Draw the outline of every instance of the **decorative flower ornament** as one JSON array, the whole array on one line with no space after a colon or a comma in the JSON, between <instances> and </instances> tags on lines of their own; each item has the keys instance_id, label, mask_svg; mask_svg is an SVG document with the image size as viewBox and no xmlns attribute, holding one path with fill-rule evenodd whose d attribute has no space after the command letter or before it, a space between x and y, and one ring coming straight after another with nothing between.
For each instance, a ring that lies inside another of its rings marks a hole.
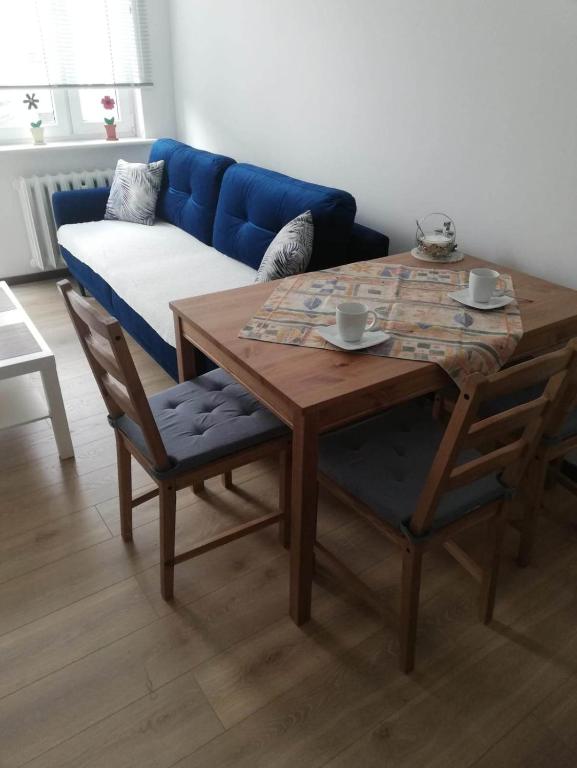
<instances>
[{"instance_id":1,"label":"decorative flower ornament","mask_svg":"<svg viewBox=\"0 0 577 768\"><path fill-rule=\"evenodd\" d=\"M112 141L118 140L116 133L115 117L114 114L110 117L104 117L104 124L107 140ZM105 95L101 100L101 104L105 110L113 110L115 106L115 101L111 96Z\"/></svg>"},{"instance_id":2,"label":"decorative flower ornament","mask_svg":"<svg viewBox=\"0 0 577 768\"><path fill-rule=\"evenodd\" d=\"M26 93L26 97L23 101L24 104L27 104L28 110L37 109L39 102L39 98L35 97L35 93L30 94ZM114 106L114 101L113 104Z\"/></svg>"}]
</instances>

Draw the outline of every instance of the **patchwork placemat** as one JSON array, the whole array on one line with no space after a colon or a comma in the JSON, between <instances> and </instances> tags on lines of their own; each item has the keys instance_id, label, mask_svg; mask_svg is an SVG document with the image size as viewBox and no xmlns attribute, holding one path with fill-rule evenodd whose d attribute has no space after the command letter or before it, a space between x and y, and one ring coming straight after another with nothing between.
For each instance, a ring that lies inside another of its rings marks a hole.
<instances>
[{"instance_id":1,"label":"patchwork placemat","mask_svg":"<svg viewBox=\"0 0 577 768\"><path fill-rule=\"evenodd\" d=\"M315 328L335 323L336 305L345 300L360 300L377 313L381 330L392 334L392 338L361 353L438 363L458 385L473 371L488 374L500 369L512 355L523 333L518 303L516 299L503 309L488 311L470 309L449 298L447 294L468 287L468 270L432 269L374 262L360 262L313 273L299 275L283 281L271 294L266 302L240 333L242 337L277 343L331 349L335 348L316 333ZM505 294L515 297L510 275L500 275Z\"/></svg>"},{"instance_id":2,"label":"patchwork placemat","mask_svg":"<svg viewBox=\"0 0 577 768\"><path fill-rule=\"evenodd\" d=\"M4 326L0 326L0 361L34 353L42 351L36 340L29 330L25 323L17 323Z\"/></svg>"}]
</instances>

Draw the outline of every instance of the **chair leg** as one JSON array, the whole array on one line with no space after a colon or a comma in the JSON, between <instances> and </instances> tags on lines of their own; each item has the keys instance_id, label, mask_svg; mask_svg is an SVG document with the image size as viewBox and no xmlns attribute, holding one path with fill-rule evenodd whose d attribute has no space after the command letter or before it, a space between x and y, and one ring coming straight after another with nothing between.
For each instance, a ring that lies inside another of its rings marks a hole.
<instances>
[{"instance_id":1,"label":"chair leg","mask_svg":"<svg viewBox=\"0 0 577 768\"><path fill-rule=\"evenodd\" d=\"M316 494L316 503L314 513L314 529L314 538L315 542L317 541L318 523L318 502L320 491L320 484L317 479L315 494ZM313 576L316 576L318 572L317 565L317 559L315 550L313 547L312 560L312 572ZM292 505L292 498L291 503Z\"/></svg>"},{"instance_id":2,"label":"chair leg","mask_svg":"<svg viewBox=\"0 0 577 768\"><path fill-rule=\"evenodd\" d=\"M279 510L283 516L279 523L279 540L282 546L289 550L290 546L291 492L292 472L291 449L281 452L279 459Z\"/></svg>"},{"instance_id":3,"label":"chair leg","mask_svg":"<svg viewBox=\"0 0 577 768\"><path fill-rule=\"evenodd\" d=\"M521 523L521 534L517 560L519 566L524 567L528 566L532 557L538 518L543 500L548 464L544 458L540 457L530 465L530 470L527 474L530 478L524 514Z\"/></svg>"},{"instance_id":4,"label":"chair leg","mask_svg":"<svg viewBox=\"0 0 577 768\"><path fill-rule=\"evenodd\" d=\"M502 541L506 522L506 507L503 503L498 512L487 522L488 536L485 567L481 584L479 611L480 620L485 624L489 624L492 620L494 607L500 561Z\"/></svg>"},{"instance_id":5,"label":"chair leg","mask_svg":"<svg viewBox=\"0 0 577 768\"><path fill-rule=\"evenodd\" d=\"M408 674L413 670L415 661L415 652L421 577L422 558L423 554L421 550L407 547L403 550L402 569L400 630L400 654L399 661L401 671Z\"/></svg>"},{"instance_id":6,"label":"chair leg","mask_svg":"<svg viewBox=\"0 0 577 768\"><path fill-rule=\"evenodd\" d=\"M222 474L222 482L225 489L229 490L233 488L232 472L230 469Z\"/></svg>"},{"instance_id":7,"label":"chair leg","mask_svg":"<svg viewBox=\"0 0 577 768\"><path fill-rule=\"evenodd\" d=\"M131 455L119 434L115 432L117 456L117 464L118 480L121 533L122 539L126 542L132 541L132 489L131 466Z\"/></svg>"},{"instance_id":8,"label":"chair leg","mask_svg":"<svg viewBox=\"0 0 577 768\"><path fill-rule=\"evenodd\" d=\"M204 480L194 480L192 483L192 488L194 493L197 494L202 493L205 489L205 487Z\"/></svg>"},{"instance_id":9,"label":"chair leg","mask_svg":"<svg viewBox=\"0 0 577 768\"><path fill-rule=\"evenodd\" d=\"M161 591L163 599L167 601L173 599L174 583L175 528L176 508L176 491L174 485L167 483L161 483L159 487L160 517Z\"/></svg>"}]
</instances>

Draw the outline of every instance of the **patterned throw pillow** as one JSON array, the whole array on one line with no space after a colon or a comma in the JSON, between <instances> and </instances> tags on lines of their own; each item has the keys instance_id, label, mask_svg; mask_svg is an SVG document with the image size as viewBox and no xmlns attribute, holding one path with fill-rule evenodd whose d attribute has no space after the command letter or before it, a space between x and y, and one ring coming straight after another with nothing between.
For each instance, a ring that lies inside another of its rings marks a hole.
<instances>
[{"instance_id":1,"label":"patterned throw pillow","mask_svg":"<svg viewBox=\"0 0 577 768\"><path fill-rule=\"evenodd\" d=\"M256 277L256 282L265 282L301 273L305 271L311 259L313 245L314 229L312 214L309 210L287 223L278 233L268 247L264 255Z\"/></svg>"},{"instance_id":2,"label":"patterned throw pillow","mask_svg":"<svg viewBox=\"0 0 577 768\"><path fill-rule=\"evenodd\" d=\"M117 165L106 208L104 219L117 220L147 225L154 225L156 204L163 176L164 160L151 163L129 163L119 158Z\"/></svg>"}]
</instances>

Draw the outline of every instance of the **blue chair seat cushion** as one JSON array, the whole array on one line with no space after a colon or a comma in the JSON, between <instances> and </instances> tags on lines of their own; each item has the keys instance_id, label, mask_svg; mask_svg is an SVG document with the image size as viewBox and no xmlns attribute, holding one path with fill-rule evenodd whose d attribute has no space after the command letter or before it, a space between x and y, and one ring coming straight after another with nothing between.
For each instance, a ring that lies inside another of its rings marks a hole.
<instances>
[{"instance_id":1,"label":"blue chair seat cushion","mask_svg":"<svg viewBox=\"0 0 577 768\"><path fill-rule=\"evenodd\" d=\"M287 427L223 370L216 369L189 381L177 385L149 398L150 407L172 465L171 470L156 473L162 477L201 467L211 462L289 433ZM151 460L141 429L130 417L124 415L113 422L144 455Z\"/></svg>"},{"instance_id":2,"label":"blue chair seat cushion","mask_svg":"<svg viewBox=\"0 0 577 768\"><path fill-rule=\"evenodd\" d=\"M431 401L420 399L322 437L320 443L319 465L321 472L372 510L377 517L399 529L408 525L443 436L442 425L433 418ZM433 529L438 529L485 505L503 498L507 491L494 473L475 482L444 494L435 513ZM467 449L458 459L458 465L479 456L477 451Z\"/></svg>"}]
</instances>

